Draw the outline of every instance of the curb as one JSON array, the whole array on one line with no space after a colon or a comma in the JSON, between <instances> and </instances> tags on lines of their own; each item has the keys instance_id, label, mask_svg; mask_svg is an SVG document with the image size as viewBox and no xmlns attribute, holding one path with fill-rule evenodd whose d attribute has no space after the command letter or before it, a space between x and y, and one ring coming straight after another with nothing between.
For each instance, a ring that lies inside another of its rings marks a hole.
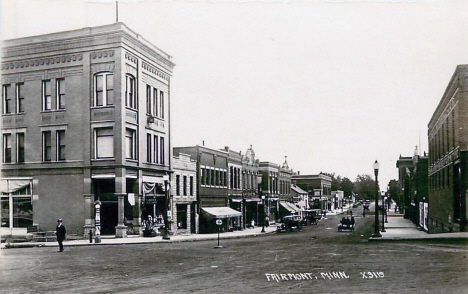
<instances>
[{"instance_id":1,"label":"curb","mask_svg":"<svg viewBox=\"0 0 468 294\"><path fill-rule=\"evenodd\" d=\"M90 243L68 244L64 243L64 246L68 247L89 246L105 246L128 245L155 244L158 243L176 243L191 242L204 241L217 240L219 236L211 236L204 238L190 238L178 240L156 240L129 242L103 243ZM10 243L1 248L0 249L8 249L40 247L58 247L58 244L36 243L32 244L18 243ZM270 231L272 232L258 233L246 235L230 236L220 236L220 240L223 239L238 239L242 238L255 237L264 235L277 233L275 231Z\"/></svg>"},{"instance_id":2,"label":"curb","mask_svg":"<svg viewBox=\"0 0 468 294\"><path fill-rule=\"evenodd\" d=\"M367 239L370 242L445 242L443 243L452 242L456 242L458 243L463 242L468 243L468 238L466 237L438 237L440 238L434 237L414 238L406 237L402 237L380 238L373 238L371 237Z\"/></svg>"}]
</instances>

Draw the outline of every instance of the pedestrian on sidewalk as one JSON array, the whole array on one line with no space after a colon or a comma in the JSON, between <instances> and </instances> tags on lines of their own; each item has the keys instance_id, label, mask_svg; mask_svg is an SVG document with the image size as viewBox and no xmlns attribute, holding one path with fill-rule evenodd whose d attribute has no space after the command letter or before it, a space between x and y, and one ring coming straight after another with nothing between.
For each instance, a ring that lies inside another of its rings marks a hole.
<instances>
[{"instance_id":1,"label":"pedestrian on sidewalk","mask_svg":"<svg viewBox=\"0 0 468 294\"><path fill-rule=\"evenodd\" d=\"M63 241L65 238L66 233L66 229L64 225L63 224L63 220L59 218L57 221L56 233L57 241L59 245L59 252L63 252L64 248L63 247Z\"/></svg>"},{"instance_id":2,"label":"pedestrian on sidewalk","mask_svg":"<svg viewBox=\"0 0 468 294\"><path fill-rule=\"evenodd\" d=\"M364 208L362 215L363 215L363 218L367 217L366 216L366 212Z\"/></svg>"},{"instance_id":3,"label":"pedestrian on sidewalk","mask_svg":"<svg viewBox=\"0 0 468 294\"><path fill-rule=\"evenodd\" d=\"M394 212L397 213L397 207L399 207L395 204Z\"/></svg>"}]
</instances>

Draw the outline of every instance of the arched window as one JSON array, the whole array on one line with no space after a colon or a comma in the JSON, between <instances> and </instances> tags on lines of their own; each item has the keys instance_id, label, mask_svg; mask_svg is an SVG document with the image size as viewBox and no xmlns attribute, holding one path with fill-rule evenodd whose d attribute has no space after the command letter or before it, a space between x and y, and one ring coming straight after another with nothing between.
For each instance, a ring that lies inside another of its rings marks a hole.
<instances>
[{"instance_id":1,"label":"arched window","mask_svg":"<svg viewBox=\"0 0 468 294\"><path fill-rule=\"evenodd\" d=\"M114 104L113 93L113 74L108 72L103 72L105 73L100 73L95 75L94 85L95 89L94 102L94 106L105 106Z\"/></svg>"}]
</instances>

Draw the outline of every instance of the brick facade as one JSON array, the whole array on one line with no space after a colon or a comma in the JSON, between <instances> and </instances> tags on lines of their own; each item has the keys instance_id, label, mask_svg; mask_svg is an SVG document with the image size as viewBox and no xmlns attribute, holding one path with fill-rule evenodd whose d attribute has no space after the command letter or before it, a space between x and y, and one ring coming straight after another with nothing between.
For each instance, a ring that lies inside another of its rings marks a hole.
<instances>
[{"instance_id":1,"label":"brick facade","mask_svg":"<svg viewBox=\"0 0 468 294\"><path fill-rule=\"evenodd\" d=\"M468 149L468 65L458 65L439 104L434 113L428 125L429 157L429 232L437 233L439 232L466 231L467 201L468 194L467 185L466 153Z\"/></svg>"}]
</instances>

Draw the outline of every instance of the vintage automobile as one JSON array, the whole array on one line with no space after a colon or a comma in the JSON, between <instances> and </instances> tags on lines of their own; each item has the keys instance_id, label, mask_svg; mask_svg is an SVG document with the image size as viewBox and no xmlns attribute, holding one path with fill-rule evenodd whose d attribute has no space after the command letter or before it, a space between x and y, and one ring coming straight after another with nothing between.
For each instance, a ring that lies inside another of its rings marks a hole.
<instances>
[{"instance_id":1,"label":"vintage automobile","mask_svg":"<svg viewBox=\"0 0 468 294\"><path fill-rule=\"evenodd\" d=\"M342 217L343 218L338 225L338 229L337 227L338 232L341 232L345 230L349 230L353 232L354 230L355 223L351 219Z\"/></svg>"},{"instance_id":2,"label":"vintage automobile","mask_svg":"<svg viewBox=\"0 0 468 294\"><path fill-rule=\"evenodd\" d=\"M322 219L321 218L321 210L319 209L312 209L310 210L303 210L302 213L303 215L302 224L307 226L312 224L317 225L318 220Z\"/></svg>"},{"instance_id":3,"label":"vintage automobile","mask_svg":"<svg viewBox=\"0 0 468 294\"><path fill-rule=\"evenodd\" d=\"M302 229L302 219L300 215L291 215L283 217L282 222L277 228L277 232L291 232L294 230L301 231Z\"/></svg>"}]
</instances>

